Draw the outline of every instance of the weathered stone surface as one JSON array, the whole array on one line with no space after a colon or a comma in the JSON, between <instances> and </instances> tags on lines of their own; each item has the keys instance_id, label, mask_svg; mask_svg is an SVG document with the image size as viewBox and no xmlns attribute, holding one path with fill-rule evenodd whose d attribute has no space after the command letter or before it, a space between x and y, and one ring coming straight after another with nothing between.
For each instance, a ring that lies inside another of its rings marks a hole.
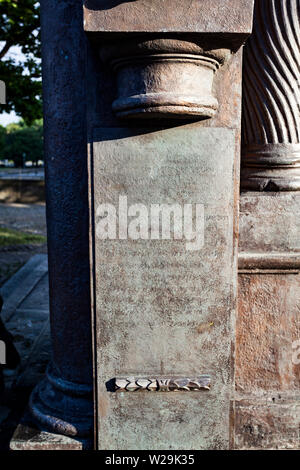
<instances>
[{"instance_id":1,"label":"weathered stone surface","mask_svg":"<svg viewBox=\"0 0 300 470\"><path fill-rule=\"evenodd\" d=\"M300 275L274 274L256 275L239 275L239 306L237 322L236 368L236 387L238 391L248 394L273 390L279 391L295 391L300 389L300 366L293 363L293 342L299 340L300 334L299 312L300 308Z\"/></svg>"},{"instance_id":2,"label":"weathered stone surface","mask_svg":"<svg viewBox=\"0 0 300 470\"><path fill-rule=\"evenodd\" d=\"M188 2L180 0L146 0L142 1L102 0L84 0L84 27L86 31L127 32L167 32L171 31L176 32L233 33L250 34L252 26L252 20L253 0L214 0L209 2L205 0L192 0Z\"/></svg>"},{"instance_id":3,"label":"weathered stone surface","mask_svg":"<svg viewBox=\"0 0 300 470\"><path fill-rule=\"evenodd\" d=\"M300 302L300 275L284 273L266 274L262 271L258 274L239 275L239 304L236 331L236 388L235 411L235 449L299 449L300 395L300 375L299 354L294 346L298 346L299 352L300 325L299 320Z\"/></svg>"},{"instance_id":4,"label":"weathered stone surface","mask_svg":"<svg viewBox=\"0 0 300 470\"><path fill-rule=\"evenodd\" d=\"M235 428L236 427L235 445L238 450L277 449L286 449L299 450L299 434L300 404L299 397L286 396L275 393L265 398L253 397L236 402Z\"/></svg>"},{"instance_id":5,"label":"weathered stone surface","mask_svg":"<svg viewBox=\"0 0 300 470\"><path fill-rule=\"evenodd\" d=\"M299 214L299 195L295 193L248 193L241 193L240 210L240 248L239 265L243 273L239 278L238 314L236 328L236 378L235 427L235 447L239 449L299 449L300 395L300 366L298 362L298 353L300 333L299 313L300 309L300 278L299 243L300 237Z\"/></svg>"},{"instance_id":6,"label":"weathered stone surface","mask_svg":"<svg viewBox=\"0 0 300 470\"><path fill-rule=\"evenodd\" d=\"M249 192L241 194L240 207L240 225L239 246L240 252L278 252L299 253L300 249L300 196L297 192L275 193L266 193Z\"/></svg>"},{"instance_id":7,"label":"weathered stone surface","mask_svg":"<svg viewBox=\"0 0 300 470\"><path fill-rule=\"evenodd\" d=\"M182 449L229 448L229 411L232 382L231 351L233 336L232 319L235 303L235 279L236 267L233 225L236 210L232 177L235 165L236 131L229 129L202 128L200 123L158 131L152 130L100 129L94 135L92 166L93 174L95 231L101 218L96 215L99 204L108 202L118 207L119 195L127 195L129 205L141 202L149 208L150 204L194 203L204 204L205 218L204 247L198 251L186 251L186 240L101 240L95 237L95 262L94 266L96 301L98 414L99 418L99 444L101 449ZM196 376L208 372L212 378L211 391L197 393L114 393L107 390L108 382L117 376L146 376L159 375Z\"/></svg>"},{"instance_id":8,"label":"weathered stone surface","mask_svg":"<svg viewBox=\"0 0 300 470\"><path fill-rule=\"evenodd\" d=\"M18 451L19 450L23 451L34 450L49 450L53 451L58 450L82 450L83 446L80 442L76 440L66 436L40 431L36 429L23 425L19 425L14 434L10 443L10 449L14 451Z\"/></svg>"}]
</instances>

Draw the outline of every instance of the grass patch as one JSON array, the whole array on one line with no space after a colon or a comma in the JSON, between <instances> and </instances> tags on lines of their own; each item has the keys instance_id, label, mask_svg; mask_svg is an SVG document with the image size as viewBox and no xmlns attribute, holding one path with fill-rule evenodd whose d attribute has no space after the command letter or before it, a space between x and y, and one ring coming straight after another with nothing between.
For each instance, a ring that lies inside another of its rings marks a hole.
<instances>
[{"instance_id":1,"label":"grass patch","mask_svg":"<svg viewBox=\"0 0 300 470\"><path fill-rule=\"evenodd\" d=\"M6 228L0 228L0 247L10 246L14 245L31 244L42 244L46 242L46 237L39 235L32 234L18 231Z\"/></svg>"}]
</instances>

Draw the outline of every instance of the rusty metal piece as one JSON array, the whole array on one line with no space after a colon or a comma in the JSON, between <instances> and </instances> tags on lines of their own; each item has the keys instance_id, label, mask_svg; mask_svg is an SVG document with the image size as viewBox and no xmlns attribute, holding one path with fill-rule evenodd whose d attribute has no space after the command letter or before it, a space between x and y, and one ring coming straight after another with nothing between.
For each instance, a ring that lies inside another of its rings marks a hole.
<instances>
[{"instance_id":1,"label":"rusty metal piece","mask_svg":"<svg viewBox=\"0 0 300 470\"><path fill-rule=\"evenodd\" d=\"M238 258L239 273L246 271L271 271L291 271L296 272L300 272L300 258L299 253L287 252L272 252L254 253L240 252Z\"/></svg>"},{"instance_id":2,"label":"rusty metal piece","mask_svg":"<svg viewBox=\"0 0 300 470\"><path fill-rule=\"evenodd\" d=\"M122 391L134 392L139 391L158 391L165 392L210 390L211 382L210 376L206 375L202 375L196 378L179 377L168 378L164 377L150 378L137 378L133 377L123 378L115 378L115 391Z\"/></svg>"},{"instance_id":3,"label":"rusty metal piece","mask_svg":"<svg viewBox=\"0 0 300 470\"><path fill-rule=\"evenodd\" d=\"M157 378L158 386L158 390L166 392L179 391L191 391L210 390L211 380L210 376L206 375L203 375L196 378Z\"/></svg>"}]
</instances>

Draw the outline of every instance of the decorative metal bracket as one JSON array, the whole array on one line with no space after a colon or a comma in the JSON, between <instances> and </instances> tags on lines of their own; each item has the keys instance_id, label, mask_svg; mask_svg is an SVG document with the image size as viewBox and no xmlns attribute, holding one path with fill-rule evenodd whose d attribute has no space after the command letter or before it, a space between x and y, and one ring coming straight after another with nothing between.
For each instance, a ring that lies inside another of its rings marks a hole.
<instances>
[{"instance_id":1,"label":"decorative metal bracket","mask_svg":"<svg viewBox=\"0 0 300 470\"><path fill-rule=\"evenodd\" d=\"M122 392L151 391L149 392L157 391L164 392L193 391L210 390L211 383L211 379L209 375L202 375L196 378L179 377L165 378L167 377L146 378L138 378L134 377L120 378L115 378L115 391Z\"/></svg>"}]
</instances>

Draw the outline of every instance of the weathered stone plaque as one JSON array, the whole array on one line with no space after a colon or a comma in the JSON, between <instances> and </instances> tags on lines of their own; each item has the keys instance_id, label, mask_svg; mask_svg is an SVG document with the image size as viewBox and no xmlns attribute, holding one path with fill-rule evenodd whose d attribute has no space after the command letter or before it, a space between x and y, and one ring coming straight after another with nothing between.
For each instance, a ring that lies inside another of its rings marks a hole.
<instances>
[{"instance_id":1,"label":"weathered stone plaque","mask_svg":"<svg viewBox=\"0 0 300 470\"><path fill-rule=\"evenodd\" d=\"M94 134L91 157L93 263L95 297L94 302L98 428L98 449L220 449L229 447L230 432L229 413L232 382L232 351L236 280L236 265L233 223L236 212L233 184L236 150L236 131L228 128L203 128L200 122L162 130L120 129L97 129ZM147 389L148 382L158 381L180 376L179 386L162 392L159 387ZM209 376L210 387L189 386L185 391L180 383L202 375ZM138 377L142 386L131 392L116 390L115 384L119 376L118 383L125 387L127 379Z\"/></svg>"}]
</instances>

